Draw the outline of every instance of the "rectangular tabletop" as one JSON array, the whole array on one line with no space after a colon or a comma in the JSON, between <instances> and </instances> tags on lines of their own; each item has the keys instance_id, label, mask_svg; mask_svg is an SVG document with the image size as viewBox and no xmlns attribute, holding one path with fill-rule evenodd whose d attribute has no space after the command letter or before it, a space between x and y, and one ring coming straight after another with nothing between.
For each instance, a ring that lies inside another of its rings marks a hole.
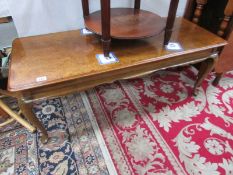
<instances>
[{"instance_id":1,"label":"rectangular tabletop","mask_svg":"<svg viewBox=\"0 0 233 175\"><path fill-rule=\"evenodd\" d=\"M167 51L163 45L163 33L162 35L141 40L113 40L111 46L112 52L119 58L119 62L117 63L106 65L100 65L96 58L96 54L102 53L102 48L100 39L95 35L81 36L79 30L64 32L50 34L16 39L13 43L13 47L9 71L8 90L11 91L21 91L59 83L73 80L86 79L89 77L101 76L122 70L126 70L130 71L132 67L136 67L140 65L155 63L162 64L162 62L175 62L175 57L212 49L225 45L226 43L223 39L184 19L178 18L176 21L171 41L179 42L183 49L182 51ZM182 61L185 62L185 59L190 59L185 57Z\"/></svg>"}]
</instances>

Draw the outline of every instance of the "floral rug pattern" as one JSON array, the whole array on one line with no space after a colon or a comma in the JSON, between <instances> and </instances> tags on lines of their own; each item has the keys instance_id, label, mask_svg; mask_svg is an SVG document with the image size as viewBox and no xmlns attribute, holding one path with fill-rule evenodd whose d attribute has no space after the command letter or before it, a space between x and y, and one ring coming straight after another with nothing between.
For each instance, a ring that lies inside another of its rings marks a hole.
<instances>
[{"instance_id":1,"label":"floral rug pattern","mask_svg":"<svg viewBox=\"0 0 233 175\"><path fill-rule=\"evenodd\" d=\"M39 175L37 174L46 175L50 174L63 175L74 175L78 174L83 175L93 175L91 174L100 175L108 175L109 173L102 152L98 143L93 129L80 94L75 94L60 98L56 98L39 102L34 105L34 111L37 116L43 123L46 128L51 139L47 144L41 144L40 139L41 133L37 134L32 134L24 129L13 130L8 133L1 134L0 141L0 174L3 175L19 174L24 175Z\"/></svg>"},{"instance_id":2,"label":"floral rug pattern","mask_svg":"<svg viewBox=\"0 0 233 175\"><path fill-rule=\"evenodd\" d=\"M38 159L36 147L36 136L30 133L25 129L20 128L10 132L4 133L0 135L0 175L20 174L24 175L25 174L35 175L39 174L38 165Z\"/></svg>"},{"instance_id":3,"label":"floral rug pattern","mask_svg":"<svg viewBox=\"0 0 233 175\"><path fill-rule=\"evenodd\" d=\"M175 69L160 71L142 78L138 78L130 80L117 82L113 84L100 86L87 92L90 103L112 158L118 174L138 174L142 175L167 174L188 174L195 175L199 174L208 175L220 175L224 174L228 175L233 174L233 87L233 72L228 73L222 80L219 86L214 87L211 83L215 77L210 75L199 89L196 96L192 96L192 89L197 73L194 68L189 68L180 72Z\"/></svg>"}]
</instances>

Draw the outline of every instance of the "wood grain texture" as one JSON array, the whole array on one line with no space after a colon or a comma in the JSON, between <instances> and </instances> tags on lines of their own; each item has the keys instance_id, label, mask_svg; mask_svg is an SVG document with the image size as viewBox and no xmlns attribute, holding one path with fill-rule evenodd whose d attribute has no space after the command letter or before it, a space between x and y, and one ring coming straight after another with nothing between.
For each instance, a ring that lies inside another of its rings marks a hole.
<instances>
[{"instance_id":1,"label":"wood grain texture","mask_svg":"<svg viewBox=\"0 0 233 175\"><path fill-rule=\"evenodd\" d=\"M101 73L99 74L67 81L40 87L26 90L24 90L28 92L27 96L25 93L24 99L27 101L45 99L47 98L61 96L69 94L74 92L78 92L86 90L102 84L108 83L112 83L117 80L126 79L130 77L137 77L141 75L145 75L146 73L158 70L162 68L172 67L175 66L188 64L190 62L194 61L201 62L202 60L199 61L200 58L208 58L212 52L212 48L208 50L202 51L194 53L190 53L185 55L180 56L172 57L173 61L161 60L157 62L153 61L149 61L142 64L130 66L123 69L116 69L108 73Z\"/></svg>"},{"instance_id":2,"label":"wood grain texture","mask_svg":"<svg viewBox=\"0 0 233 175\"><path fill-rule=\"evenodd\" d=\"M217 36L186 20L180 18L176 20L172 40L180 43L184 50L176 52L164 49L163 43L164 35L162 34L156 37L134 41L128 41L116 40L112 42L112 50L119 59L119 63L107 65L99 65L96 58L96 54L102 53L101 41L95 35L81 36L79 31L71 31L31 37L16 39L13 43L12 57L10 61L8 91L25 91L29 92L29 98L33 92L45 91L53 87L65 87L67 83L73 84L73 88L78 88L82 90L86 87L92 87L96 85L128 76L134 73L136 74L165 67L169 65L174 65L210 55L213 49L227 44L224 40ZM37 82L36 79L45 76L47 77L47 81Z\"/></svg>"},{"instance_id":3,"label":"wood grain texture","mask_svg":"<svg viewBox=\"0 0 233 175\"><path fill-rule=\"evenodd\" d=\"M166 21L159 16L151 12L129 8L112 8L111 11L111 29L110 33L112 38L123 39L137 39L149 37L156 35L161 33L165 28ZM107 30L105 24L105 27L101 27L101 11L98 11L91 14L87 17L85 19L85 26L90 30L99 35L102 35L102 29ZM107 13L103 12L103 15Z\"/></svg>"}]
</instances>

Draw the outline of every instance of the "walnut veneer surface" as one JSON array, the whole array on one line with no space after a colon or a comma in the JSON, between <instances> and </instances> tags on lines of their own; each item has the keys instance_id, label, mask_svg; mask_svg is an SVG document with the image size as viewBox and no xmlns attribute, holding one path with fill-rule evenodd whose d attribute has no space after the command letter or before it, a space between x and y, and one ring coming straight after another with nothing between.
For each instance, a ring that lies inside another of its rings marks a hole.
<instances>
[{"instance_id":1,"label":"walnut veneer surface","mask_svg":"<svg viewBox=\"0 0 233 175\"><path fill-rule=\"evenodd\" d=\"M149 37L159 34L163 31L164 31L166 25L166 21L164 20L159 16L151 12L129 8L112 8L111 11L111 28L110 26L111 32L110 31L112 39L113 38L122 39L137 39ZM102 35L101 26L101 11L98 11L93 13L86 17L85 18L85 26L90 30L97 34Z\"/></svg>"},{"instance_id":2,"label":"walnut veneer surface","mask_svg":"<svg viewBox=\"0 0 233 175\"><path fill-rule=\"evenodd\" d=\"M168 51L164 49L163 43L164 35L136 41L118 40L112 41L112 50L119 59L118 63L100 66L96 58L96 54L102 53L102 49L101 42L96 35L81 36L79 31L71 31L38 36L22 38L17 39L13 42L12 59L10 65L9 71L8 91L22 91L30 89L44 87L69 81L76 80L80 83L86 83L92 81L96 81L97 76L101 79L112 77L121 78L124 74L133 75L133 72L138 73L145 71L186 62L202 57L209 56L213 49L227 44L224 40L217 36L186 20L180 18L176 20L173 34L171 40L178 42L182 45L184 51ZM47 76L47 81L36 82L37 78Z\"/></svg>"}]
</instances>

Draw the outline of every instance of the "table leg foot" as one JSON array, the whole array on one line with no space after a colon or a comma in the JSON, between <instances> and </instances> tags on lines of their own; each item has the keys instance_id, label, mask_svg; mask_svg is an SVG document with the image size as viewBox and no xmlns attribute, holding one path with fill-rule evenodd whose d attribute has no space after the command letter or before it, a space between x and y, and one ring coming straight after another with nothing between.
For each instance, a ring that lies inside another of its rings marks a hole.
<instances>
[{"instance_id":1,"label":"table leg foot","mask_svg":"<svg viewBox=\"0 0 233 175\"><path fill-rule=\"evenodd\" d=\"M41 138L41 143L45 144L48 143L49 140L48 135L42 135Z\"/></svg>"},{"instance_id":2,"label":"table leg foot","mask_svg":"<svg viewBox=\"0 0 233 175\"><path fill-rule=\"evenodd\" d=\"M193 90L192 96L193 95L195 98L197 95L197 90Z\"/></svg>"},{"instance_id":3,"label":"table leg foot","mask_svg":"<svg viewBox=\"0 0 233 175\"><path fill-rule=\"evenodd\" d=\"M216 77L213 82L212 84L215 86L217 86L219 84L221 77L222 79L223 73L216 73Z\"/></svg>"},{"instance_id":4,"label":"table leg foot","mask_svg":"<svg viewBox=\"0 0 233 175\"><path fill-rule=\"evenodd\" d=\"M197 88L200 87L203 81L212 70L213 70L216 60L215 58L208 58L208 59L202 62L197 76L197 79L194 86L193 91L193 95L196 95Z\"/></svg>"},{"instance_id":5,"label":"table leg foot","mask_svg":"<svg viewBox=\"0 0 233 175\"><path fill-rule=\"evenodd\" d=\"M32 103L26 103L22 100L18 100L18 103L21 110L27 120L31 122L33 126L34 126L42 132L41 142L44 143L46 143L48 140L48 134L46 130L42 124L39 120L35 115L32 110Z\"/></svg>"}]
</instances>

